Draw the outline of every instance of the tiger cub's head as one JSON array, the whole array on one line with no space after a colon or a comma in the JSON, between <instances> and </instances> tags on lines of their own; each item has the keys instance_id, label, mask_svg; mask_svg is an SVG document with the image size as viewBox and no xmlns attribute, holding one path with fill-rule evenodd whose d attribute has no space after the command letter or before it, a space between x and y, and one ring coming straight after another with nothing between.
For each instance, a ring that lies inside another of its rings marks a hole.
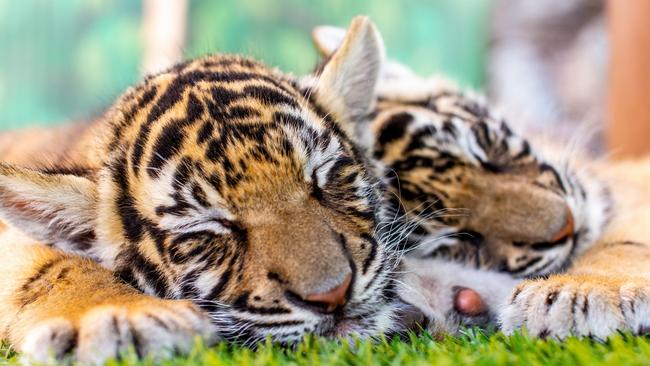
<instances>
[{"instance_id":1,"label":"tiger cub's head","mask_svg":"<svg viewBox=\"0 0 650 366\"><path fill-rule=\"evenodd\" d=\"M355 18L343 43L317 79L295 79L248 59L226 56L210 56L178 65L165 72L151 76L125 94L107 114L100 149L88 154L100 154L101 166L89 176L44 172L0 165L0 211L3 216L39 240L65 250L92 256L116 271L120 278L145 292L163 297L193 299L210 312L223 336L254 342L269 336L280 342L292 342L307 333L322 335L374 334L392 329L394 304L390 303L394 254L377 234L381 192L378 181L353 142L351 124L372 107L378 74L383 58L382 40L367 18Z\"/></svg>"},{"instance_id":2,"label":"tiger cub's head","mask_svg":"<svg viewBox=\"0 0 650 366\"><path fill-rule=\"evenodd\" d=\"M574 252L582 250L597 238L608 217L609 197L605 186L569 160L570 156L561 156L562 148L554 147L543 151L513 131L507 121L480 97L462 91L452 84L439 78L426 79L418 77L406 67L388 60L384 65L378 88L378 103L371 118L359 126L360 139L378 163L380 172L387 180L393 216L389 217L389 228L402 225L403 229L397 240L405 238L402 245L423 257L448 259L470 264L475 267L499 270L520 277L548 274L565 266ZM312 33L317 47L326 58L334 53L341 41L342 30L334 27L319 27Z\"/></svg>"}]
</instances>

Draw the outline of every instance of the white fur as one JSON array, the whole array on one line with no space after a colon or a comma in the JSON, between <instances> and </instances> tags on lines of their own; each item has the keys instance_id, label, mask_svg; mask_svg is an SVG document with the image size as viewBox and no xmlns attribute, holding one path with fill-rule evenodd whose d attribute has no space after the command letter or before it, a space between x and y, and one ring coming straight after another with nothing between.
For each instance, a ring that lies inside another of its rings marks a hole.
<instances>
[{"instance_id":1,"label":"white fur","mask_svg":"<svg viewBox=\"0 0 650 366\"><path fill-rule=\"evenodd\" d=\"M152 306L132 309L114 306L97 307L82 317L78 324L63 318L50 319L37 325L28 333L20 350L25 359L39 363L54 364L76 341L75 354L76 360L83 364L101 365L111 358L115 358L128 351L128 347L134 344L134 338L137 334L141 354L158 358L171 356L175 351L188 352L199 337L205 339L208 344L217 340L217 332L215 327L207 316L200 312L190 310L187 302L173 301L166 301L159 306ZM169 326L163 327L148 314L152 315Z\"/></svg>"},{"instance_id":2,"label":"white fur","mask_svg":"<svg viewBox=\"0 0 650 366\"><path fill-rule=\"evenodd\" d=\"M398 293L401 298L419 308L431 321L427 328L432 332L456 333L459 325L451 315L455 313L453 301L454 301L454 287L466 287L475 290L482 298L489 312L495 314L504 304L511 291L520 281L506 274L490 271L473 269L458 263L441 260L405 258L403 262L404 273L400 279L402 281L398 287Z\"/></svg>"},{"instance_id":3,"label":"white fur","mask_svg":"<svg viewBox=\"0 0 650 366\"><path fill-rule=\"evenodd\" d=\"M637 333L650 324L650 287L642 283L628 283L621 286L605 282L598 284L570 280L558 287L557 282L542 279L526 284L516 298L503 309L500 315L500 324L506 335L525 327L530 334L536 336L547 336L562 339L570 335L579 336L592 336L602 340L617 331L628 331ZM551 305L548 304L549 294L557 292L555 299Z\"/></svg>"}]
</instances>

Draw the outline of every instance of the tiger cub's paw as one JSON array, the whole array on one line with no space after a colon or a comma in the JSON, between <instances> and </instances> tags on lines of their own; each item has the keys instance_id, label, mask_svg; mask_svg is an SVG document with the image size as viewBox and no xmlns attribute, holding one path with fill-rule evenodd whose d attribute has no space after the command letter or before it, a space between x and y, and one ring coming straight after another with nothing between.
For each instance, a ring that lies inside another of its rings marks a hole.
<instances>
[{"instance_id":1,"label":"tiger cub's paw","mask_svg":"<svg viewBox=\"0 0 650 366\"><path fill-rule=\"evenodd\" d=\"M68 355L74 355L76 361L85 364L102 364L108 359L117 357L132 348L140 357L151 356L158 358L168 357L175 353L184 353L190 350L197 337L203 338L209 344L216 340L216 330L209 317L190 302L177 300L148 299L123 305L103 305L92 308L77 321L64 318L54 318L42 322L28 332L20 349L27 360L43 363L51 363L61 359Z\"/></svg>"},{"instance_id":2,"label":"tiger cub's paw","mask_svg":"<svg viewBox=\"0 0 650 366\"><path fill-rule=\"evenodd\" d=\"M562 339L570 335L587 336L604 339L618 331L630 331L636 334L647 333L650 328L650 284L636 279L609 278L604 276L558 275L547 279L529 280L519 285L515 290L510 300L500 314L500 323L505 334L509 334L521 328L526 328L530 335L541 337L552 337Z\"/></svg>"}]
</instances>

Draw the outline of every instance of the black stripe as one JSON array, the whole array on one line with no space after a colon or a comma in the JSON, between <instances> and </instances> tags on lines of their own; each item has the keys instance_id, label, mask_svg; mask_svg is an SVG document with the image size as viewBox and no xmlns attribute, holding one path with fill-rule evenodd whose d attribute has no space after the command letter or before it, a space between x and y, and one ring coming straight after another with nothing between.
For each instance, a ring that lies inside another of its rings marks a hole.
<instances>
[{"instance_id":1,"label":"black stripe","mask_svg":"<svg viewBox=\"0 0 650 366\"><path fill-rule=\"evenodd\" d=\"M202 206L205 208L209 208L210 207L210 203L208 201L207 196L205 192L201 186L197 183L193 184L191 193L193 198Z\"/></svg>"},{"instance_id":2,"label":"black stripe","mask_svg":"<svg viewBox=\"0 0 650 366\"><path fill-rule=\"evenodd\" d=\"M566 193L566 189L559 174L555 168L550 165L546 163L541 163L540 166L540 170L541 172L545 172L550 171L554 176L561 190L565 193Z\"/></svg>"},{"instance_id":3,"label":"black stripe","mask_svg":"<svg viewBox=\"0 0 650 366\"><path fill-rule=\"evenodd\" d=\"M286 104L294 108L298 108L298 105L294 97L285 95L284 93L274 89L267 87L259 85L253 85L251 86L247 86L243 88L243 94L247 96L255 98L261 102L266 105L271 105Z\"/></svg>"},{"instance_id":4,"label":"black stripe","mask_svg":"<svg viewBox=\"0 0 650 366\"><path fill-rule=\"evenodd\" d=\"M421 149L426 149L429 151L434 150L434 151L438 150L430 146L426 145L425 138L434 136L436 134L436 130L434 126L430 125L419 129L413 132L410 136L410 142L402 153L405 154Z\"/></svg>"},{"instance_id":5,"label":"black stripe","mask_svg":"<svg viewBox=\"0 0 650 366\"><path fill-rule=\"evenodd\" d=\"M510 268L508 267L506 271L512 274L517 274L525 272L527 270L542 260L542 257L535 257L530 260L522 265L514 268Z\"/></svg>"},{"instance_id":6,"label":"black stripe","mask_svg":"<svg viewBox=\"0 0 650 366\"><path fill-rule=\"evenodd\" d=\"M210 120L207 120L199 130L197 134L197 143L201 144L205 142L210 138L211 138L214 130L214 121Z\"/></svg>"},{"instance_id":7,"label":"black stripe","mask_svg":"<svg viewBox=\"0 0 650 366\"><path fill-rule=\"evenodd\" d=\"M21 289L23 291L28 291L33 283L36 282L45 276L56 265L69 258L65 257L57 257L53 259L44 263L39 267L35 274L23 282Z\"/></svg>"},{"instance_id":8,"label":"black stripe","mask_svg":"<svg viewBox=\"0 0 650 366\"><path fill-rule=\"evenodd\" d=\"M166 280L162 273L165 271L160 271L155 264L151 262L139 253L137 247L132 245L118 255L120 265L116 272L125 282L133 284L139 289L144 290L143 285L152 287L156 296L163 297L167 296L168 285ZM135 275L134 271L140 274L146 283L140 284Z\"/></svg>"},{"instance_id":9,"label":"black stripe","mask_svg":"<svg viewBox=\"0 0 650 366\"><path fill-rule=\"evenodd\" d=\"M135 242L140 240L142 236L145 223L145 219L140 215L135 206L135 202L129 191L128 174L126 171L126 157L122 156L114 162L110 168L113 174L112 175L113 182L118 186L118 196L115 202L116 209L121 219L125 237L131 242Z\"/></svg>"},{"instance_id":10,"label":"black stripe","mask_svg":"<svg viewBox=\"0 0 650 366\"><path fill-rule=\"evenodd\" d=\"M290 320L288 321L281 321L273 322L259 323L257 322L253 323L254 327L259 328L273 328L286 327L303 325L305 321L295 320Z\"/></svg>"},{"instance_id":11,"label":"black stripe","mask_svg":"<svg viewBox=\"0 0 650 366\"><path fill-rule=\"evenodd\" d=\"M169 85L165 91L156 101L149 113L145 122L140 126L140 130L138 136L134 142L132 155L131 156L132 168L135 174L139 173L139 168L144 150L146 144L150 134L152 125L155 122L166 112L179 102L187 85L184 82L183 78L179 76Z\"/></svg>"},{"instance_id":12,"label":"black stripe","mask_svg":"<svg viewBox=\"0 0 650 366\"><path fill-rule=\"evenodd\" d=\"M227 266L223 272L219 281L212 289L206 298L209 299L218 299L227 286L230 280L232 273L232 269L238 256L236 253L230 253L231 257L229 262Z\"/></svg>"},{"instance_id":13,"label":"black stripe","mask_svg":"<svg viewBox=\"0 0 650 366\"><path fill-rule=\"evenodd\" d=\"M378 243L372 236L367 234L362 234L361 238L366 241L370 244L370 251L368 255L365 259L362 266L362 274L366 275L370 266L375 259L377 254Z\"/></svg>"},{"instance_id":14,"label":"black stripe","mask_svg":"<svg viewBox=\"0 0 650 366\"><path fill-rule=\"evenodd\" d=\"M185 131L181 129L187 124L187 121L183 120L174 120L169 125L165 126L155 142L152 151L152 155L148 165L148 172L151 178L158 178L160 174L160 170L168 160L175 156L179 151L185 139Z\"/></svg>"},{"instance_id":15,"label":"black stripe","mask_svg":"<svg viewBox=\"0 0 650 366\"><path fill-rule=\"evenodd\" d=\"M382 126L382 128L380 129L377 141L381 147L387 144L396 140L400 139L404 136L409 125L413 121L413 117L411 114L404 112L391 115Z\"/></svg>"}]
</instances>

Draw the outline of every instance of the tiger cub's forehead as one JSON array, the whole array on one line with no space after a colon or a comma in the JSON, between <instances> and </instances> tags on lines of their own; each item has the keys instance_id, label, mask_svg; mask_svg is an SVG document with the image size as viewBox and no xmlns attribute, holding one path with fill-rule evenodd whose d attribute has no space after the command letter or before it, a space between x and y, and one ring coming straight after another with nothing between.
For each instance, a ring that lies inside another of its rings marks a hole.
<instances>
[{"instance_id":1,"label":"tiger cub's forehead","mask_svg":"<svg viewBox=\"0 0 650 366\"><path fill-rule=\"evenodd\" d=\"M515 160L521 163L532 163L536 157L527 141L512 131L497 109L490 106L481 95L464 91L450 81L439 77L428 79L414 77L386 81L381 85L372 130L375 137L374 158L390 161L406 155L416 154L423 149L441 154L449 154L472 165L485 167L490 164Z\"/></svg>"},{"instance_id":2,"label":"tiger cub's forehead","mask_svg":"<svg viewBox=\"0 0 650 366\"><path fill-rule=\"evenodd\" d=\"M122 153L130 175L157 181L159 186L183 183L191 176L200 176L200 181L209 184L211 189L202 190L220 192L236 190L246 186L286 188L292 181L297 184L319 179L319 185L326 177L328 168L341 156L352 152L349 140L334 124L332 117L312 99L311 92L300 87L294 79L254 61L232 56L211 56L181 64L163 73L149 77L125 96L117 106L118 118L112 118L114 124L112 140L108 144L109 149Z\"/></svg>"}]
</instances>

